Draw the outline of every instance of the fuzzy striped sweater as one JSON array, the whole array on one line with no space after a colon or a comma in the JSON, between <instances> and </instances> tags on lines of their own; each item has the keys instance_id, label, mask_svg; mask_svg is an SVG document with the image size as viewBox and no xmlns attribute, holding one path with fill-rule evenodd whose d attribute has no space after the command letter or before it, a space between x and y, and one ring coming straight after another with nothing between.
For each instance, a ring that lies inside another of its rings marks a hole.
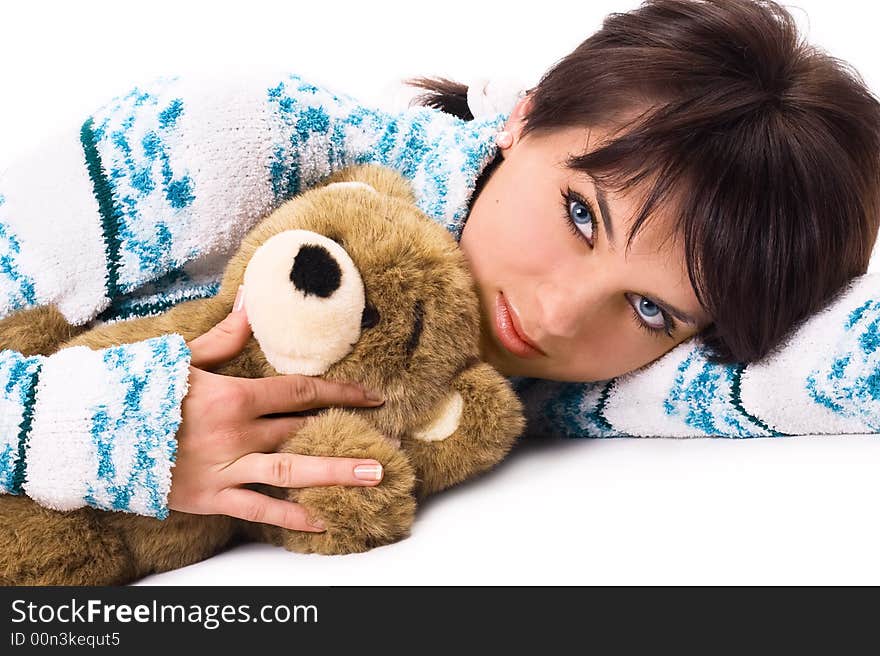
<instances>
[{"instance_id":1,"label":"fuzzy striped sweater","mask_svg":"<svg viewBox=\"0 0 880 656\"><path fill-rule=\"evenodd\" d=\"M111 100L76 129L44 142L0 176L0 317L21 309L53 302L72 323L92 325L159 313L181 301L216 295L225 264L249 229L280 203L346 165L371 162L393 167L411 181L420 208L459 240L477 179L496 154L494 134L508 113L491 113L467 122L426 107L391 112L369 107L342 93L289 74L273 79L161 79ZM580 384L510 378L526 405L530 433L579 437L646 436L759 436L825 432L872 433L880 422L875 390L880 303L876 276L864 276L831 308L807 324L778 355L749 366L709 366L698 339L687 341L648 367L610 381ZM25 357L10 350L0 351L0 493L27 494L49 508L70 509L86 505L165 518L190 354L181 335L169 334L140 342L94 351L79 346L49 356Z\"/></svg>"}]
</instances>

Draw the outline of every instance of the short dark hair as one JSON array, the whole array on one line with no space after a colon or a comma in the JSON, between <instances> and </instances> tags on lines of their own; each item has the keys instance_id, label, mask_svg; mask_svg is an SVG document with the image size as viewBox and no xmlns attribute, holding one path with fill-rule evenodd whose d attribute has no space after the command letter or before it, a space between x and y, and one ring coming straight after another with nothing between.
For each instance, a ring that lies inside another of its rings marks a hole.
<instances>
[{"instance_id":1,"label":"short dark hair","mask_svg":"<svg viewBox=\"0 0 880 656\"><path fill-rule=\"evenodd\" d=\"M650 190L629 233L627 249L656 204L675 195L679 200L673 234L683 235L689 278L699 301L713 321L700 335L712 363L727 364L759 360L782 343L791 330L830 303L851 279L866 272L880 223L880 104L853 67L802 41L791 14L771 0L649 0L630 12L608 14L599 30L546 72L534 89L522 136L572 127L602 125L637 102L650 109L596 149L572 158L569 165L618 192L650 179ZM443 78L417 78L407 83L430 91L412 101L472 120L466 101L467 87Z\"/></svg>"}]
</instances>

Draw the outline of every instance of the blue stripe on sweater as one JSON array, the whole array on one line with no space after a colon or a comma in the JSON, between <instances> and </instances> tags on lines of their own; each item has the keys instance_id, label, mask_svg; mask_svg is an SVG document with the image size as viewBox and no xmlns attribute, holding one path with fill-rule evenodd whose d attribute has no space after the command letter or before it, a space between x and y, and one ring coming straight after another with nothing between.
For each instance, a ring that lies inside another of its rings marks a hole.
<instances>
[{"instance_id":1,"label":"blue stripe on sweater","mask_svg":"<svg viewBox=\"0 0 880 656\"><path fill-rule=\"evenodd\" d=\"M489 135L506 116L468 122L430 108L416 107L397 115L365 107L352 100L347 101L302 81L296 74L266 90L269 113L278 127L279 138L273 145L271 156L267 164L276 205L313 185L332 172L346 165L373 163L392 167L413 183L418 207L450 231L459 240L469 206L465 201L452 208L449 197L453 167L459 172L468 196L473 192L478 175L498 150ZM331 97L334 110L332 116L324 109ZM355 133L356 137L350 140L346 133Z\"/></svg>"},{"instance_id":2,"label":"blue stripe on sweater","mask_svg":"<svg viewBox=\"0 0 880 656\"><path fill-rule=\"evenodd\" d=\"M33 417L36 388L42 363L45 358L41 356L26 357L14 351L4 349L0 354L0 380L7 381L0 393L0 417L18 420L16 425L5 425L0 433L0 493L20 494L26 473L25 466L25 455Z\"/></svg>"},{"instance_id":3,"label":"blue stripe on sweater","mask_svg":"<svg viewBox=\"0 0 880 656\"><path fill-rule=\"evenodd\" d=\"M108 178L97 147L99 128L95 128L93 118L89 117L83 124L80 131L80 140L82 145L94 196L96 200L101 221L102 239L104 243L106 272L105 283L105 296L112 299L119 295L118 284L120 260L120 246L118 236L118 223L120 212L113 199L112 185Z\"/></svg>"},{"instance_id":4,"label":"blue stripe on sweater","mask_svg":"<svg viewBox=\"0 0 880 656\"><path fill-rule=\"evenodd\" d=\"M528 388L523 387L517 392L526 403L525 407L532 430L538 433L574 438L597 438L630 437L627 433L616 429L607 421L603 413L605 401L614 382L613 380L590 383L566 383L562 382L534 379Z\"/></svg>"},{"instance_id":5,"label":"blue stripe on sweater","mask_svg":"<svg viewBox=\"0 0 880 656\"><path fill-rule=\"evenodd\" d=\"M95 150L103 164L106 174L104 194L113 205L102 213L112 217L112 225L105 225L105 234L113 232L118 243L115 255L118 262L118 284L107 296L111 298L131 291L147 280L183 264L173 260L172 248L175 232L185 226L178 213L191 207L196 197L195 181L187 169L177 170L170 141L179 127L179 118L187 111L182 98L161 98L162 86L171 79L158 85L155 93L134 89L124 96L115 99L95 115L92 131ZM157 217L155 210L163 206L168 212ZM142 215L150 207L150 216Z\"/></svg>"},{"instance_id":6,"label":"blue stripe on sweater","mask_svg":"<svg viewBox=\"0 0 880 656\"><path fill-rule=\"evenodd\" d=\"M108 348L103 351L102 358L111 378L116 378L124 390L122 407L99 407L94 410L90 423L90 434L97 453L96 473L84 498L85 503L98 509L137 512L160 518L166 517L168 512L161 494L156 476L160 458L173 461L176 450L175 434L177 427L175 417L184 391L173 377L157 378L161 372L171 372L182 361L187 347L179 336L170 335L151 339L141 343ZM139 363L145 359L151 364L145 367ZM135 499L139 492L147 498ZM125 463L121 471L117 462ZM160 394L158 407L154 406Z\"/></svg>"},{"instance_id":7,"label":"blue stripe on sweater","mask_svg":"<svg viewBox=\"0 0 880 656\"><path fill-rule=\"evenodd\" d=\"M5 316L19 309L33 306L37 304L34 282L33 278L23 273L18 262L18 258L20 254L20 244L13 232L11 227L0 220L0 316ZM5 204L5 198L0 194L0 208Z\"/></svg>"},{"instance_id":8,"label":"blue stripe on sweater","mask_svg":"<svg viewBox=\"0 0 880 656\"><path fill-rule=\"evenodd\" d=\"M843 325L844 335L835 342L835 350L823 359L822 365L810 372L806 382L807 393L814 402L841 416L858 420L873 432L880 432L880 350L880 301L871 299L850 312Z\"/></svg>"},{"instance_id":9,"label":"blue stripe on sweater","mask_svg":"<svg viewBox=\"0 0 880 656\"><path fill-rule=\"evenodd\" d=\"M706 358L704 348L694 348L678 366L677 373L664 402L664 410L667 415L677 418L693 429L695 435L731 437L768 436L783 436L745 411L738 396L738 383L740 372L737 365L719 365L710 363Z\"/></svg>"}]
</instances>

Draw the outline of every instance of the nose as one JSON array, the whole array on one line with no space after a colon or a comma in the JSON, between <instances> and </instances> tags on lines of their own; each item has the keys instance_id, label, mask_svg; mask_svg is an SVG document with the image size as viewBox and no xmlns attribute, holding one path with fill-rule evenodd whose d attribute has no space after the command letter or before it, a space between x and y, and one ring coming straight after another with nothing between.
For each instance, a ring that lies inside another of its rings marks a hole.
<instances>
[{"instance_id":1,"label":"nose","mask_svg":"<svg viewBox=\"0 0 880 656\"><path fill-rule=\"evenodd\" d=\"M571 338L575 337L584 320L585 306L588 302L582 290L576 290L547 282L543 282L536 287L537 303L539 314L537 319L544 333L553 337L566 338Z\"/></svg>"},{"instance_id":2,"label":"nose","mask_svg":"<svg viewBox=\"0 0 880 656\"><path fill-rule=\"evenodd\" d=\"M323 298L328 298L340 287L341 275L341 270L337 260L321 245L304 245L297 254L290 272L290 281L305 295L313 295Z\"/></svg>"}]
</instances>

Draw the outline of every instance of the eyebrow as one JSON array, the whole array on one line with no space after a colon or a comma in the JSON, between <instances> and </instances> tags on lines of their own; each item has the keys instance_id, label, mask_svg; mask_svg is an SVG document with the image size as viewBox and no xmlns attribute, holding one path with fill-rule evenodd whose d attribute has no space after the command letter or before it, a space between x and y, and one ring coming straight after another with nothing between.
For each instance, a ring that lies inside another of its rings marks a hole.
<instances>
[{"instance_id":1,"label":"eyebrow","mask_svg":"<svg viewBox=\"0 0 880 656\"><path fill-rule=\"evenodd\" d=\"M595 193L606 234L607 241L612 252L616 252L613 223L605 191L596 181L593 181ZM671 315L680 321L695 326L699 323L695 318L683 311L675 307L667 301L657 298L648 297L651 301L665 310Z\"/></svg>"},{"instance_id":2,"label":"eyebrow","mask_svg":"<svg viewBox=\"0 0 880 656\"><path fill-rule=\"evenodd\" d=\"M607 202L607 197L603 188L594 181L596 196L603 222L609 247L612 251L616 251L614 234L610 212Z\"/></svg>"},{"instance_id":3,"label":"eyebrow","mask_svg":"<svg viewBox=\"0 0 880 656\"><path fill-rule=\"evenodd\" d=\"M682 322L695 326L698 325L698 321L690 315L676 308L665 301L661 301L660 299L651 299L653 303L665 309L670 314Z\"/></svg>"}]
</instances>

